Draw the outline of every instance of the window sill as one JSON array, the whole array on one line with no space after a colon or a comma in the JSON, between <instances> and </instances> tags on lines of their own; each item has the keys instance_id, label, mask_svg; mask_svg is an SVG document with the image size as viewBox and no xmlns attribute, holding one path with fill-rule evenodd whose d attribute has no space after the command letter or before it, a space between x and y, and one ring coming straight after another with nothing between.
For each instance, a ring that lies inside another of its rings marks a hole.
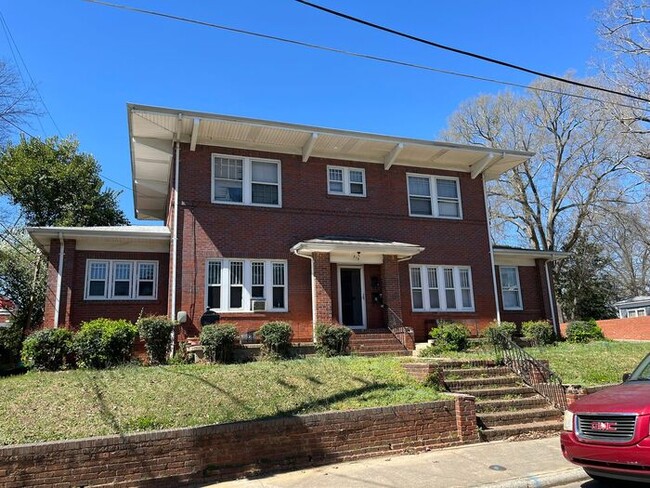
<instances>
[{"instance_id":1,"label":"window sill","mask_svg":"<svg viewBox=\"0 0 650 488\"><path fill-rule=\"evenodd\" d=\"M248 311L222 311L215 309L210 309L220 315L221 319L228 318L254 318L263 317L269 314L288 313L288 310L269 310L256 312Z\"/></svg>"},{"instance_id":2,"label":"window sill","mask_svg":"<svg viewBox=\"0 0 650 488\"><path fill-rule=\"evenodd\" d=\"M472 308L472 309L420 309L412 309L412 313L474 313L476 309Z\"/></svg>"},{"instance_id":3,"label":"window sill","mask_svg":"<svg viewBox=\"0 0 650 488\"><path fill-rule=\"evenodd\" d=\"M85 297L83 301L90 302L112 302L110 303L118 302L123 303L144 302L158 302L158 298L154 297L142 298L99 298Z\"/></svg>"},{"instance_id":4,"label":"window sill","mask_svg":"<svg viewBox=\"0 0 650 488\"><path fill-rule=\"evenodd\" d=\"M524 309L523 307L513 308L509 308L503 307L503 310L506 311L523 311Z\"/></svg>"},{"instance_id":5,"label":"window sill","mask_svg":"<svg viewBox=\"0 0 650 488\"><path fill-rule=\"evenodd\" d=\"M409 217L419 218L432 219L448 220L455 221L462 221L464 217L452 217L436 216L430 215L410 214L409 212Z\"/></svg>"},{"instance_id":6,"label":"window sill","mask_svg":"<svg viewBox=\"0 0 650 488\"><path fill-rule=\"evenodd\" d=\"M269 208L282 208L281 204L274 205L266 204L245 203L241 202L225 201L218 201L212 200L211 203L217 205L223 205L243 207Z\"/></svg>"}]
</instances>

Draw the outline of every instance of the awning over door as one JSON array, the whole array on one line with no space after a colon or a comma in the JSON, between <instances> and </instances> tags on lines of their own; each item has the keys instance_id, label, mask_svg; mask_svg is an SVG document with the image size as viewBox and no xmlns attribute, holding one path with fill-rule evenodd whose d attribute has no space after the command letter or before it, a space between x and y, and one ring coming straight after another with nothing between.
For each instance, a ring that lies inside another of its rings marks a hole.
<instances>
[{"instance_id":1,"label":"awning over door","mask_svg":"<svg viewBox=\"0 0 650 488\"><path fill-rule=\"evenodd\" d=\"M340 236L326 236L299 242L290 249L294 254L304 257L311 257L314 252L330 253L330 262L335 263L382 264L384 255L395 255L399 259L408 259L423 251L424 247L413 244L368 238Z\"/></svg>"}]
</instances>

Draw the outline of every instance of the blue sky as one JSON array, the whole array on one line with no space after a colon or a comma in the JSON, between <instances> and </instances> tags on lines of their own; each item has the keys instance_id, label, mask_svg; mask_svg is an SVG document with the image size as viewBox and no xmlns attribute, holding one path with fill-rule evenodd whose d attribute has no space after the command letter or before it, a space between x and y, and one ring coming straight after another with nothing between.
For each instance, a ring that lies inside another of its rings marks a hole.
<instances>
[{"instance_id":1,"label":"blue sky","mask_svg":"<svg viewBox=\"0 0 650 488\"><path fill-rule=\"evenodd\" d=\"M81 1L3 0L0 9L25 62L62 135L75 134L83 151L96 155L105 176L130 187L131 181L125 105L129 102L435 140L447 118L461 102L482 93L494 93L505 88L498 85L380 63L114 9ZM600 0L558 0L517 1L457 0L453 1L409 0L404 1L320 0L320 4L435 41L558 75L571 71L580 76L594 74L593 62L599 55L593 13L605 4ZM119 3L228 26L475 75L528 84L534 77L407 41L339 19L289 0L177 1L114 0ZM58 134L56 127L46 116L27 129L40 137ZM133 223L132 193L108 180L106 185L123 191L119 203ZM11 48L3 32L0 36L0 58L13 64Z\"/></svg>"}]
</instances>

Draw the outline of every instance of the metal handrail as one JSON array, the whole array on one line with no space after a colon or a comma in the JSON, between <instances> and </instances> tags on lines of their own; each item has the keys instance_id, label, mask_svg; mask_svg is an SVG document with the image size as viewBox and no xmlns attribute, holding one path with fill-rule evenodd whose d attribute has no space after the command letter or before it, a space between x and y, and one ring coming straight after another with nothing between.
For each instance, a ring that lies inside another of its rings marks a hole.
<instances>
[{"instance_id":1,"label":"metal handrail","mask_svg":"<svg viewBox=\"0 0 650 488\"><path fill-rule=\"evenodd\" d=\"M558 410L563 411L567 410L566 389L561 378L547 366L533 357L499 330L491 329L488 334L491 342L494 346L497 361L505 365L522 378L524 382L533 388Z\"/></svg>"},{"instance_id":2,"label":"metal handrail","mask_svg":"<svg viewBox=\"0 0 650 488\"><path fill-rule=\"evenodd\" d=\"M402 318L390 307L386 304L382 304L382 307L388 311L395 318L396 318L400 325L396 327L392 325L390 320L387 321L388 328L397 340L407 349L408 349L406 342L406 334L410 335L412 340L414 339L412 329L404 326Z\"/></svg>"}]
</instances>

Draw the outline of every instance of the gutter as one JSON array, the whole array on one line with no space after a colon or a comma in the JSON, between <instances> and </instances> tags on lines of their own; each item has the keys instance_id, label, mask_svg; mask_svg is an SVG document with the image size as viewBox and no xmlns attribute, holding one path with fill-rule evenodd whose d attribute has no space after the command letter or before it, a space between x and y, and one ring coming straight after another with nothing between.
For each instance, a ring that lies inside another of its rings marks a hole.
<instances>
[{"instance_id":1,"label":"gutter","mask_svg":"<svg viewBox=\"0 0 650 488\"><path fill-rule=\"evenodd\" d=\"M176 145L175 160L174 193L174 219L171 240L172 238L172 263L171 298L170 316L171 320L176 320L176 302L177 280L177 256L178 234L178 206L179 184L179 170L180 148L180 144L177 140ZM173 329L171 335L172 341L171 352L172 356L174 352L174 344L175 334Z\"/></svg>"},{"instance_id":2,"label":"gutter","mask_svg":"<svg viewBox=\"0 0 650 488\"><path fill-rule=\"evenodd\" d=\"M484 200L487 230L489 242L489 252L494 295L495 299L496 315L496 320L497 324L501 324L500 308L500 304L497 284L496 275L496 271L493 246L492 242L491 228L489 214L488 200L486 188L485 178L482 174L482 184L484 195Z\"/></svg>"},{"instance_id":3,"label":"gutter","mask_svg":"<svg viewBox=\"0 0 650 488\"><path fill-rule=\"evenodd\" d=\"M314 260L312 256L304 254L300 254L300 250L296 248L292 248L291 252L297 256L309 259L310 260L311 274L311 288L312 310L312 332L314 344L316 341L316 323L317 319L316 304L315 275L314 274Z\"/></svg>"},{"instance_id":4,"label":"gutter","mask_svg":"<svg viewBox=\"0 0 650 488\"><path fill-rule=\"evenodd\" d=\"M58 269L57 278L56 295L55 299L54 322L53 327L58 329L59 323L60 305L61 301L62 283L63 268L64 260L65 246L62 232L59 232L58 234L60 246L59 253Z\"/></svg>"}]
</instances>

